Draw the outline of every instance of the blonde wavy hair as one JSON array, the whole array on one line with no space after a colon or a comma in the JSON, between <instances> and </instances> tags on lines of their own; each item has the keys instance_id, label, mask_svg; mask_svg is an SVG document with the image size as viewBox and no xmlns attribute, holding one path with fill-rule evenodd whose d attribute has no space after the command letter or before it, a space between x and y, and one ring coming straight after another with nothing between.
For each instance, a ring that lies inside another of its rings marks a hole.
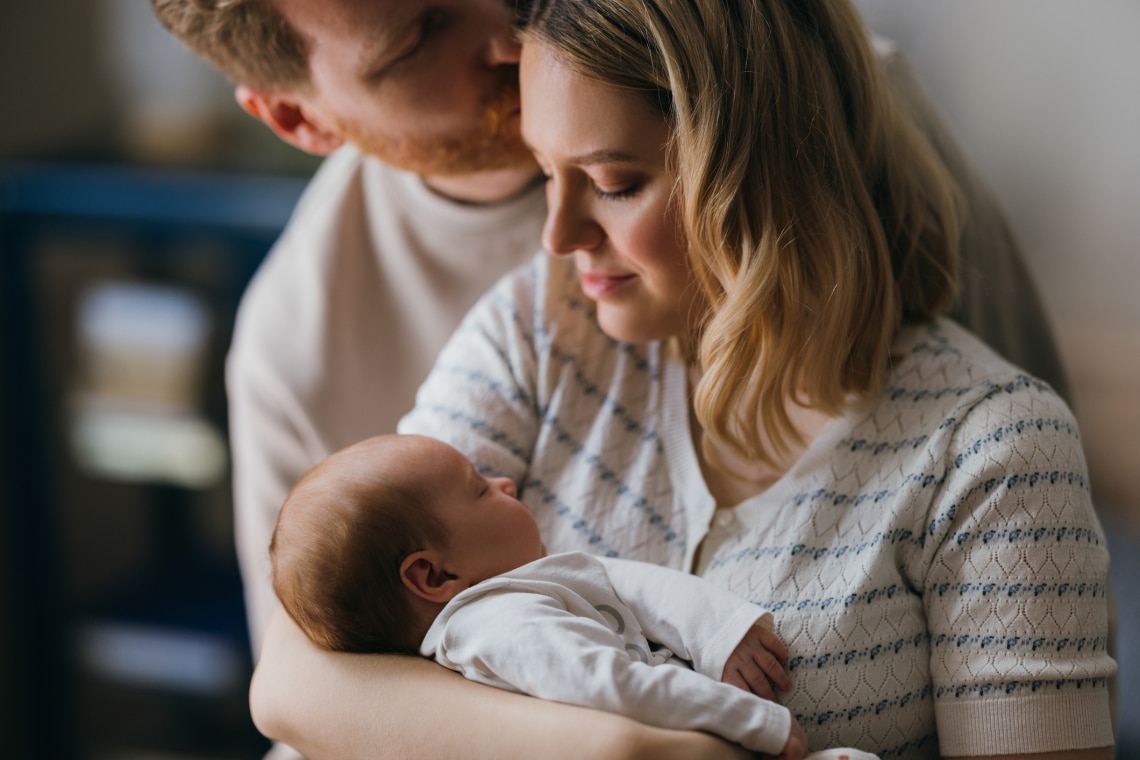
<instances>
[{"instance_id":1,"label":"blonde wavy hair","mask_svg":"<svg viewBox=\"0 0 1140 760\"><path fill-rule=\"evenodd\" d=\"M834 416L883 389L892 359L890 347L901 324L929 321L951 304L956 293L960 205L957 187L930 143L891 97L860 15L847 0L535 0L524 23L524 40L545 45L583 75L638 92L671 123L670 155L691 268L711 307L691 352L704 373L694 392L695 412L704 429L706 454L719 446L751 460L770 463L800 437L787 412L790 399Z\"/></svg>"},{"instance_id":2,"label":"blonde wavy hair","mask_svg":"<svg viewBox=\"0 0 1140 760\"><path fill-rule=\"evenodd\" d=\"M308 41L276 9L269 0L151 0L152 7L160 22L186 45L228 77L232 82L270 91L295 91L307 88L310 83L308 64Z\"/></svg>"}]
</instances>

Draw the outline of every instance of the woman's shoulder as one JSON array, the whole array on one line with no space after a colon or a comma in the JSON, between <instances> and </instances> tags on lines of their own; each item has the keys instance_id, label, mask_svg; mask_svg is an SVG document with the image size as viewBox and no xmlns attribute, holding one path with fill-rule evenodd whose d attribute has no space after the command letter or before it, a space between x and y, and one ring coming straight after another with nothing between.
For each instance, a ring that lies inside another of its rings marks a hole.
<instances>
[{"instance_id":1,"label":"woman's shoulder","mask_svg":"<svg viewBox=\"0 0 1140 760\"><path fill-rule=\"evenodd\" d=\"M943 400L947 408L971 406L990 400L1008 399L1012 403L1033 401L1037 405L1055 406L1068 412L1066 403L1048 384L1005 359L975 335L948 318L941 318L931 323L904 327L893 345L895 361L887 383L886 394L891 399L909 399L917 402Z\"/></svg>"},{"instance_id":2,"label":"woman's shoulder","mask_svg":"<svg viewBox=\"0 0 1140 760\"><path fill-rule=\"evenodd\" d=\"M973 334L945 317L929 324L905 327L894 346L896 361L884 392L871 417L880 424L888 417L901 428L921 432L926 440L942 440L949 449L994 446L1005 449L1021 440L1031 448L1038 448L1042 438L1063 438L1072 442L1075 454L1080 447L1076 421L1066 402L1049 385L1007 361Z\"/></svg>"}]
</instances>

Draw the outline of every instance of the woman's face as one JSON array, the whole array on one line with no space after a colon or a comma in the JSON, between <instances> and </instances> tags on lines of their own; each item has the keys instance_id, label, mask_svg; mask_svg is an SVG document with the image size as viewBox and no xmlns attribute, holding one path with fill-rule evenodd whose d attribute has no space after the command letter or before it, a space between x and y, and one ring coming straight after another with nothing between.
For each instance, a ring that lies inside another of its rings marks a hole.
<instances>
[{"instance_id":1,"label":"woman's face","mask_svg":"<svg viewBox=\"0 0 1140 760\"><path fill-rule=\"evenodd\" d=\"M525 42L520 65L523 134L547 178L548 215L543 233L543 245L554 255L573 255L583 293L596 304L599 324L608 336L631 343L657 340L694 330L704 306L687 264L673 191L675 178L666 165L666 144L670 136L668 125L645 101L642 96L584 76L567 67L552 49L540 42Z\"/></svg>"}]
</instances>

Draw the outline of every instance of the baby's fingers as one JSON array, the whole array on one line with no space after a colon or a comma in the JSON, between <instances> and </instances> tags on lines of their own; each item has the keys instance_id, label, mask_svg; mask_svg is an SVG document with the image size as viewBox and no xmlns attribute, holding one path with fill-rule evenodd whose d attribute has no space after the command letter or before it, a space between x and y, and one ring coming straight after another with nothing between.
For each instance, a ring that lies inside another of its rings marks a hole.
<instances>
[{"instance_id":1,"label":"baby's fingers","mask_svg":"<svg viewBox=\"0 0 1140 760\"><path fill-rule=\"evenodd\" d=\"M766 680L770 682L773 686L781 691L789 691L792 686L791 680L784 668L782 663L773 652L766 650L761 650L753 653L753 663L763 674ZM782 661L786 663L786 650L784 650Z\"/></svg>"},{"instance_id":2,"label":"baby's fingers","mask_svg":"<svg viewBox=\"0 0 1140 760\"><path fill-rule=\"evenodd\" d=\"M788 654L786 646L772 630L759 626L755 626L752 630L756 632L762 647L773 654L780 664L786 664L788 658Z\"/></svg>"},{"instance_id":3,"label":"baby's fingers","mask_svg":"<svg viewBox=\"0 0 1140 760\"><path fill-rule=\"evenodd\" d=\"M750 692L763 699L776 702L776 696L772 685L765 673L757 667L741 666L743 667L732 667L726 671L722 680L726 683Z\"/></svg>"}]
</instances>

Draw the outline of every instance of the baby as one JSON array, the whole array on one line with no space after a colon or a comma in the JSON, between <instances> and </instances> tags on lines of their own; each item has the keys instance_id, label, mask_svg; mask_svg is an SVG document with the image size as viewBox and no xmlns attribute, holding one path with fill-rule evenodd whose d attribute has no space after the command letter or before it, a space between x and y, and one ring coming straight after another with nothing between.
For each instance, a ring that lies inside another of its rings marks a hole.
<instances>
[{"instance_id":1,"label":"baby","mask_svg":"<svg viewBox=\"0 0 1140 760\"><path fill-rule=\"evenodd\" d=\"M333 455L307 473L291 491L281 511L271 546L274 588L285 609L315 644L334 650L423 654L473 680L543 698L612 711L654 726L705 730L765 754L796 760L806 752L805 734L786 709L773 701L773 688L789 690L785 647L772 631L771 614L694 576L652 564L569 553L547 556L535 521L508 478L485 478L453 447L422 436L390 435L365 440Z\"/></svg>"}]
</instances>

